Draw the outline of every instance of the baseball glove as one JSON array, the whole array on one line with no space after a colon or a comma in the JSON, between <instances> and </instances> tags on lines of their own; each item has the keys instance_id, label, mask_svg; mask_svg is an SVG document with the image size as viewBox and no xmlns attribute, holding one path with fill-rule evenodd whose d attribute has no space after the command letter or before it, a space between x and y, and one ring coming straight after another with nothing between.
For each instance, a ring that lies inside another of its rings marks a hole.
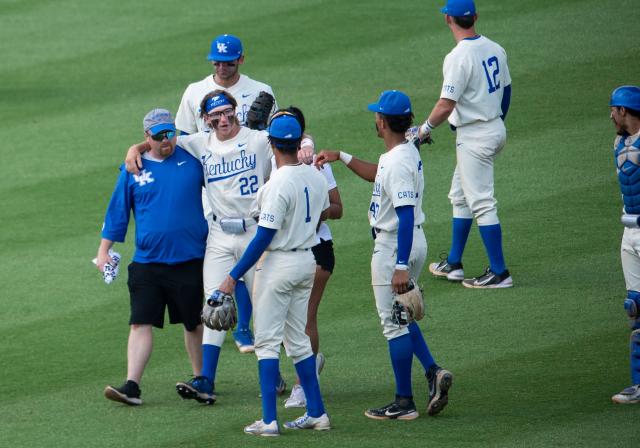
<instances>
[{"instance_id":1,"label":"baseball glove","mask_svg":"<svg viewBox=\"0 0 640 448\"><path fill-rule=\"evenodd\" d=\"M394 324L399 325L407 325L414 321L420 321L424 316L425 306L421 289L412 280L410 281L409 290L405 293L395 295L392 307L391 319Z\"/></svg>"},{"instance_id":2,"label":"baseball glove","mask_svg":"<svg viewBox=\"0 0 640 448\"><path fill-rule=\"evenodd\" d=\"M275 101L274 97L267 92L261 91L251 105L247 115L246 123L248 128L256 130L263 130L267 128L268 120L274 105Z\"/></svg>"},{"instance_id":3,"label":"baseball glove","mask_svg":"<svg viewBox=\"0 0 640 448\"><path fill-rule=\"evenodd\" d=\"M217 290L207 299L201 314L202 323L209 328L214 330L225 331L234 328L237 322L237 316L235 302L232 296Z\"/></svg>"}]
</instances>

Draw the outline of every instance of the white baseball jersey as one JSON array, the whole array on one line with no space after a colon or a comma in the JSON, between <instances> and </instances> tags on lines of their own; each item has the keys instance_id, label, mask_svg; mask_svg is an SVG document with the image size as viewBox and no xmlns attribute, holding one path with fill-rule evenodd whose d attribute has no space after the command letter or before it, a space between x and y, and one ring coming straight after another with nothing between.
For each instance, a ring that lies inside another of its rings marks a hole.
<instances>
[{"instance_id":1,"label":"white baseball jersey","mask_svg":"<svg viewBox=\"0 0 640 448\"><path fill-rule=\"evenodd\" d=\"M457 102L456 106L448 120L451 124L457 127L479 121L488 122L502 115L501 105L504 88L512 83L507 63L506 51L498 44L483 36L479 36L475 38L462 39L457 45L445 58L443 68L444 81L440 97L449 99Z\"/></svg>"},{"instance_id":2,"label":"white baseball jersey","mask_svg":"<svg viewBox=\"0 0 640 448\"><path fill-rule=\"evenodd\" d=\"M206 193L213 212L218 218L250 218L258 216L257 194L259 189L269 177L271 169L271 161L272 153L266 132L253 130L241 126L239 133L234 138L224 141L219 141L215 133L201 132L191 135L178 136L177 144L202 162Z\"/></svg>"},{"instance_id":3,"label":"white baseball jersey","mask_svg":"<svg viewBox=\"0 0 640 448\"><path fill-rule=\"evenodd\" d=\"M412 143L405 142L380 155L369 210L369 222L372 227L389 232L397 231L399 223L395 208L409 205L414 207L414 225L421 225L424 221L424 214L422 210L422 202L424 187L422 164L419 153Z\"/></svg>"},{"instance_id":4,"label":"white baseball jersey","mask_svg":"<svg viewBox=\"0 0 640 448\"><path fill-rule=\"evenodd\" d=\"M337 188L337 183L333 175L332 170L330 164L325 164L319 171L325 178L328 184L327 189L328 192L336 188ZM330 228L326 222L327 221L322 221L320 225L317 230L317 237L316 244L320 244L320 239L327 241L332 240L332 236ZM274 157L272 160L272 171L275 171L277 168ZM314 154L313 161L315 163L316 156Z\"/></svg>"},{"instance_id":5,"label":"white baseball jersey","mask_svg":"<svg viewBox=\"0 0 640 448\"><path fill-rule=\"evenodd\" d=\"M322 212L329 207L327 182L315 167L302 164L281 166L272 176L268 183L261 187L258 193L258 203L260 210L259 226L278 230L267 249L272 251L276 250L289 251L296 249L309 249L317 244L316 233L316 228Z\"/></svg>"},{"instance_id":6,"label":"white baseball jersey","mask_svg":"<svg viewBox=\"0 0 640 448\"><path fill-rule=\"evenodd\" d=\"M175 122L176 128L189 134L193 134L208 129L203 121L200 117L200 104L203 98L209 93L215 90L219 89L228 91L236 100L238 104L236 111L237 117L241 125L245 125L247 113L251 105L258 95L260 91L265 91L273 95L272 88L268 85L254 80L245 75L241 75L237 83L230 87L226 88L215 83L213 74L208 76L202 80L191 84L187 87L184 93L177 113Z\"/></svg>"}]
</instances>

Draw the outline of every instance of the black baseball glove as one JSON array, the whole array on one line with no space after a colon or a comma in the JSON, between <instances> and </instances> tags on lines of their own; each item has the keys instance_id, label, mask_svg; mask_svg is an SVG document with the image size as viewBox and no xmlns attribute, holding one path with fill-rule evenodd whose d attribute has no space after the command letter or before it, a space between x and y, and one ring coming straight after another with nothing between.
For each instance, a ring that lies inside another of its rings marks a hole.
<instances>
[{"instance_id":1,"label":"black baseball glove","mask_svg":"<svg viewBox=\"0 0 640 448\"><path fill-rule=\"evenodd\" d=\"M267 128L268 121L275 102L275 100L273 96L267 92L261 91L250 107L249 112L248 110L246 124L250 129L263 130Z\"/></svg>"}]
</instances>

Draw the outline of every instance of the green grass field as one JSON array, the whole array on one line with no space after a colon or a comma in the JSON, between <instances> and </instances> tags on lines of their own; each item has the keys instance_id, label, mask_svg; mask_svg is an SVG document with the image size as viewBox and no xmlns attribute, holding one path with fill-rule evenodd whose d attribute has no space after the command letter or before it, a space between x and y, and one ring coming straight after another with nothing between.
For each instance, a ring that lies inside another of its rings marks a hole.
<instances>
[{"instance_id":1,"label":"green grass field","mask_svg":"<svg viewBox=\"0 0 640 448\"><path fill-rule=\"evenodd\" d=\"M318 0L221 2L0 0L0 134L2 161L0 165L0 364L0 447L256 446L268 443L242 434L242 427L261 416L255 356L239 354L229 338L222 355L216 386L221 396L213 408L178 399L173 385L190 374L179 326L156 332L155 350L142 382L144 406L132 409L103 399L103 387L124 380L129 296L124 277L107 288L91 263L98 245L102 220L126 147L141 138L141 118L152 107L166 107L175 112L185 86L211 72L205 57L211 38L226 31L241 37L247 51L243 73L272 85L281 105L296 104L306 112L309 129L320 148L340 148L372 161L385 149L373 130L373 116L365 109L384 89L395 88L408 92L422 121L440 93L442 59L455 44L438 10L443 1L356 1ZM638 83L640 36L632 0L522 0L517 2L478 0L478 30L507 48L513 84L508 143L496 166L496 187L507 261L517 287L501 291L473 291L422 275L429 312L421 325L438 361L456 374L449 408L436 418L426 417L426 383L414 362L415 392L422 416L414 422L375 422L362 416L365 408L384 404L393 397L393 376L369 284L370 235L366 216L371 187L340 166L335 169L345 208L345 218L332 224L338 262L320 311L321 346L328 359L321 384L334 429L326 433L293 432L271 442L282 446L461 447L637 447L636 431L640 407L613 405L609 397L628 385L628 329L622 305L625 290L619 258L621 204L610 150L615 131L608 118L608 95L616 85ZM449 247L450 206L446 197L454 165L453 134L443 127L435 131L436 144L424 151L429 262ZM464 257L467 274L481 274L487 262L475 227ZM279 408L280 421L299 416L299 411ZM283 357L284 376L293 381L293 365ZM129 261L133 247L130 240L119 248Z\"/></svg>"}]
</instances>

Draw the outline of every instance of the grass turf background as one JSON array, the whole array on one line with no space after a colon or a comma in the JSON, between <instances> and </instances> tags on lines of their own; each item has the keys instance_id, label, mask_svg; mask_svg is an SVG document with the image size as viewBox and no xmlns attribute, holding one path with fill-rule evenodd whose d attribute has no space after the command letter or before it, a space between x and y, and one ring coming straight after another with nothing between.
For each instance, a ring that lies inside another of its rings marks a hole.
<instances>
[{"instance_id":1,"label":"grass turf background","mask_svg":"<svg viewBox=\"0 0 640 448\"><path fill-rule=\"evenodd\" d=\"M257 1L230 2L0 1L0 135L2 159L0 166L0 361L0 446L250 446L266 443L241 434L242 426L260 417L255 357L238 353L228 337L218 373L219 401L211 408L178 399L172 385L190 374L179 326L156 332L155 349L142 382L144 407L130 408L106 401L101 395L104 385L123 381L129 304L124 277L107 288L90 263L98 245L100 224L127 145L141 138L141 117L152 107L166 107L175 112L185 85L211 73L205 57L211 37L227 31L241 36L245 47L244 73L273 85L280 105L302 106L319 148L340 148L373 161L384 148L373 132L373 117L365 108L383 89L398 88L410 94L418 120L424 119L440 92L442 59L455 44L434 1ZM320 310L321 345L328 359L321 386L335 429L325 434L302 432L282 436L275 444L331 446L634 446L639 407L613 406L608 397L628 385L628 334L622 304L625 291L619 260L620 202L610 150L614 130L608 119L607 97L614 86L638 82L639 37L631 1L524 0L516 2L480 1L478 30L507 48L513 84L512 106L508 120L508 144L496 165L496 190L503 225L505 254L517 287L503 291L473 291L423 275L429 311L421 325L438 362L455 373L450 406L437 418L426 418L426 385L416 362L414 368L415 395L423 416L415 422L375 422L361 415L365 408L384 404L393 397L393 379L369 284L370 237L366 219L370 187L339 165L335 169L345 208L345 218L332 224L338 264ZM424 151L429 262L449 247L450 206L446 197L454 165L453 136L444 126L435 132L436 144ZM482 272L487 261L475 226L465 253L465 269L470 276ZM280 421L298 416L300 412L279 407ZM294 375L290 361L283 359L282 368L290 382ZM130 260L131 240L118 248Z\"/></svg>"}]
</instances>

